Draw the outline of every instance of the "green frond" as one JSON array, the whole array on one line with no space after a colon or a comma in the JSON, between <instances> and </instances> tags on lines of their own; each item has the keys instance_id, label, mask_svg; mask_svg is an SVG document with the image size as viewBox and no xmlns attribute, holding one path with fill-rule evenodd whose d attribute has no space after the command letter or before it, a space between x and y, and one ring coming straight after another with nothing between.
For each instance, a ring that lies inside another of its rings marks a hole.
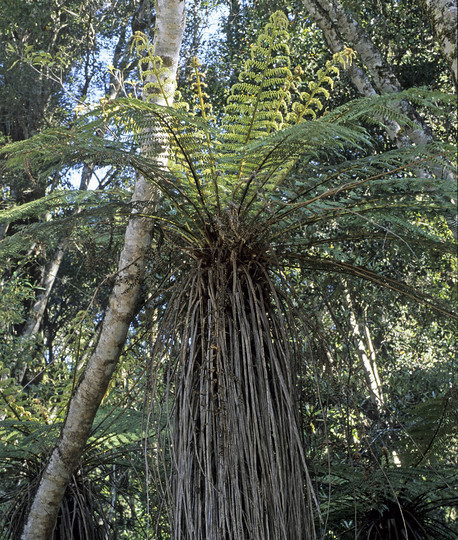
<instances>
[{"instance_id":1,"label":"green frond","mask_svg":"<svg viewBox=\"0 0 458 540\"><path fill-rule=\"evenodd\" d=\"M3 466L10 461L21 459L27 459L33 456L39 456L44 449L47 440L53 440L53 437L57 432L59 425L49 425L35 421L23 421L7 419L0 422L0 462Z\"/></svg>"},{"instance_id":2,"label":"green frond","mask_svg":"<svg viewBox=\"0 0 458 540\"><path fill-rule=\"evenodd\" d=\"M0 212L0 221L15 224L0 244L0 262L22 255L35 241L52 247L63 238L73 243L79 226L95 232L97 223L109 216L121 232L131 213L151 219L164 241L160 253L171 287L161 293L156 342L152 354L166 363L168 398L176 404L166 414L158 413L157 430L142 435L142 416L132 411L118 417L101 408L82 465L97 466L112 449L137 448L143 435L167 441L175 421L171 458L183 474L175 477L178 506L183 509L191 499L193 511L182 514L180 525L186 530L191 513L204 530L205 508L212 507L216 489L227 500L233 516L230 536L248 537L254 522L262 529L265 512L254 517L251 501L263 495L273 516L283 504L283 513L306 525L312 504L307 500L305 464L293 405L300 384L292 367L305 348L313 348L314 335L322 333L311 316L300 314L302 298L288 295L294 282L301 283L301 294L317 282L364 281L368 289L378 288L455 320L458 316L442 294L435 298L434 286L422 286L414 272L406 276L389 261L409 264L433 254L449 260L454 247L438 225L445 212L452 212L456 185L443 171L453 171L456 161L455 146L439 143L375 153L368 126L395 121L403 128L415 125L396 105L405 99L435 111L452 107L452 98L422 89L358 100L322 114L341 66L346 67L356 55L347 48L316 72L312 81L303 81L302 69L290 69L286 16L276 12L251 49L251 55L228 99L222 121L213 116L199 59L192 59L191 102L173 108L135 99L102 100L98 108L78 118L70 129L50 129L26 141L5 146L0 152L6 174L24 169L31 177L83 163L115 166L140 175L159 189L155 211L150 204L127 203L128 194L121 191L94 192L60 191L24 205L7 207ZM439 489L427 470L408 471L388 467L365 469L355 462L350 472L344 461L331 472L319 473L318 491L325 491L325 483L342 504L329 509L335 527L361 517L358 530L369 531L373 501L390 512L402 503L409 512L413 506L404 493L408 481L410 497L423 498L419 485ZM397 437L399 455L416 466L439 461L448 444L457 445L453 427L458 409L449 394L410 409L402 420L406 431ZM34 448L37 438L47 453L46 430L54 436L56 430L33 420L24 428L23 412L2 394L17 420L0 424L0 456L18 463L37 460ZM134 42L147 92L165 92L160 79L167 73L145 36L137 35ZM232 459L237 464L213 483L201 471L214 465L215 455ZM289 479L283 463L294 463L294 486L290 497L282 488ZM0 391L13 384L8 369L0 365ZM259 464L273 463L272 474L259 476ZM85 316L80 312L67 328L72 332ZM228 445L214 434L238 434ZM282 533L273 527L259 537L280 537ZM197 485L206 501L192 497ZM354 500L359 514L349 517L348 508L354 509ZM127 461L126 456L116 455L116 465ZM10 324L22 323L21 313ZM230 414L220 414L220 402ZM391 492L382 486L389 479ZM345 524L337 531L350 532ZM149 276L152 282L163 277Z\"/></svg>"},{"instance_id":3,"label":"green frond","mask_svg":"<svg viewBox=\"0 0 458 540\"><path fill-rule=\"evenodd\" d=\"M131 209L124 198L96 196L97 194L86 197L81 194L77 203L62 202L57 207L53 205L57 200L44 198L35 205L28 206L27 212L21 213L21 206L15 207L9 215L11 220L19 215L26 219L26 223L22 225L15 225L15 232L3 238L0 242L0 262L5 265L12 259L17 259L28 253L32 246L37 243L48 246L56 245L59 240L72 240L74 234L78 234L79 227L84 226L89 219L95 224L113 220L114 215L119 217L121 226ZM50 213L47 220L39 219L43 217L43 211L46 207ZM99 241L103 239L99 234L97 237Z\"/></svg>"},{"instance_id":4,"label":"green frond","mask_svg":"<svg viewBox=\"0 0 458 540\"><path fill-rule=\"evenodd\" d=\"M343 538L353 538L356 530L359 538L387 538L406 533L409 537L428 538L439 540L453 540L456 536L456 527L447 525L442 518L445 509L453 510L458 503L458 498L453 488L458 479L456 471L451 468L442 468L440 472L425 468L390 467L372 466L368 469L359 464L347 465L333 464L332 473L324 471L320 477L323 490L323 512L329 511L329 521L332 525L333 533Z\"/></svg>"},{"instance_id":5,"label":"green frond","mask_svg":"<svg viewBox=\"0 0 458 540\"><path fill-rule=\"evenodd\" d=\"M171 227L190 243L199 237L205 244L207 232L219 229L222 216L236 210L248 228L278 237L285 233L299 235L304 228L331 220L387 220L390 214L399 234L403 222L406 230L413 227L407 214L418 209L434 213L438 201L431 190L431 179L419 177L415 169L429 168L441 163L452 169L454 160L453 149L445 145L408 147L381 154L372 154L370 137L363 125L369 121L383 125L381 118L395 119L401 126L410 126L412 121L395 107L399 99L414 99L419 103L450 103L450 98L422 90L358 100L317 117L337 69L335 65L347 62L354 56L350 48L318 71L316 79L308 85L309 92L300 91L302 70L291 72L285 48L277 43L287 39L283 16L272 17L270 30L262 35L252 49L251 58L228 100L221 127L216 126L206 96L204 78L198 59L193 60L193 88L195 95L192 113L133 99L119 99L114 102L104 102L101 107L80 118L70 130L50 130L29 141L8 146L3 150L7 167L37 166L50 168L60 162L70 165L89 160L102 165L110 163L138 170L158 187L182 221L163 214L153 218ZM169 161L168 171L154 159L167 147ZM435 184L444 196L454 189L445 178ZM109 126L110 139L94 136L100 126ZM51 160L49 151L50 145L54 148Z\"/></svg>"},{"instance_id":6,"label":"green frond","mask_svg":"<svg viewBox=\"0 0 458 540\"><path fill-rule=\"evenodd\" d=\"M456 448L458 442L458 438L455 427L458 423L458 394L456 389L451 388L444 396L431 398L415 406L407 413L404 423L406 427L406 432L400 444L403 462L411 464L415 467L431 463L438 464L451 458L454 453L449 449Z\"/></svg>"},{"instance_id":7,"label":"green frond","mask_svg":"<svg viewBox=\"0 0 458 540\"><path fill-rule=\"evenodd\" d=\"M98 206L107 203L124 200L127 194L121 191L117 192L111 191L112 192L97 191L59 190L52 193L45 197L38 199L19 205L15 205L5 210L0 210L0 221L11 222L22 220L29 218L35 218L50 212L61 213L67 209L71 209L81 206Z\"/></svg>"},{"instance_id":8,"label":"green frond","mask_svg":"<svg viewBox=\"0 0 458 540\"><path fill-rule=\"evenodd\" d=\"M286 44L288 38L287 31L288 21L284 14L278 12L270 17L270 22L251 49L251 58L245 62L244 70L239 77L240 82L233 86L226 110L226 116L223 122L223 126L229 133L229 137L234 145L237 142L242 145L280 127L282 122L281 105L278 101L290 100L288 89L293 76L290 68L289 51ZM266 124L266 110L275 112ZM233 130L234 123L243 126L243 130Z\"/></svg>"}]
</instances>

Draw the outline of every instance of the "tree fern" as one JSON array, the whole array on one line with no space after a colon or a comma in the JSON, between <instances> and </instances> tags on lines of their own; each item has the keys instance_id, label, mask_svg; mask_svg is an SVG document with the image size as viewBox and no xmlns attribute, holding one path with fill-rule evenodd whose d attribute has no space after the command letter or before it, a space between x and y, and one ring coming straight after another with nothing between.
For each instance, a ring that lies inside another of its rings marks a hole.
<instances>
[{"instance_id":1,"label":"tree fern","mask_svg":"<svg viewBox=\"0 0 458 540\"><path fill-rule=\"evenodd\" d=\"M306 463L305 446L297 406L297 378L304 351L302 335L321 337L319 329L299 307L292 282L298 271L317 276L334 273L360 278L435 309L440 313L455 316L450 308L387 273L373 271L353 254L361 251L355 233L369 242L379 240L381 230L390 238L385 250L399 244L408 245L414 225L412 217L418 211L434 212L438 206L417 170L439 161L451 168L455 157L450 146L443 144L407 148L373 156L367 122L382 124L377 118L394 119L403 126L411 122L393 106L400 96L380 96L351 103L321 116L317 115L337 68L333 62L325 66L305 91L300 89L300 70L291 71L288 56L286 16L276 13L256 43L241 78L232 91L220 127L211 119L198 62L194 61L194 86L197 106L192 113L129 98L105 103L65 132L52 130L22 145L10 145L3 151L11 168L27 162L50 165L49 141L55 156L70 164L89 158L134 168L156 185L163 197L154 214L138 207L134 210L152 218L163 236L170 263L169 288L160 295L165 310L159 322L153 356L167 364L166 385L168 392L163 405L166 428L157 427L162 447L157 459L170 450L172 473L164 488L171 508L173 534L175 539L234 538L313 538L313 513L317 507ZM166 170L153 155L139 155L138 148L154 135L159 137L157 155L167 145L171 164ZM449 98L422 91L408 93L423 104ZM94 135L101 124L112 127L112 141ZM350 61L353 52L346 50L333 61ZM420 235L424 247L436 248L439 238L428 244L427 235Z\"/></svg>"},{"instance_id":2,"label":"tree fern","mask_svg":"<svg viewBox=\"0 0 458 540\"><path fill-rule=\"evenodd\" d=\"M335 465L330 476L322 476L323 488L329 481L332 491L332 506L323 505L323 512L328 511L328 526L326 538L332 538L334 534L344 539L357 538L361 540L393 538L400 534L410 538L430 538L434 540L452 540L456 535L456 527L451 519L445 519L445 514L450 512L458 503L453 487L457 480L455 471L450 468L442 470L442 477L427 469L374 467L369 470L359 463L347 467Z\"/></svg>"},{"instance_id":3,"label":"tree fern","mask_svg":"<svg viewBox=\"0 0 458 540\"><path fill-rule=\"evenodd\" d=\"M141 470L142 441L144 436L142 428L143 414L131 410L117 415L111 410L101 410L92 437L88 442L83 461L67 489L61 506L53 539L66 537L70 534L83 538L102 539L113 527L109 516L114 512L112 506L118 498L131 502L139 496L137 481ZM2 484L0 495L0 534L6 540L20 537L29 506L60 425L56 423L49 425L35 421L3 420L0 424L0 477ZM142 523L133 517L130 523L131 531L142 531ZM139 499L136 508L141 512L144 506ZM129 472L136 468L135 475Z\"/></svg>"}]
</instances>

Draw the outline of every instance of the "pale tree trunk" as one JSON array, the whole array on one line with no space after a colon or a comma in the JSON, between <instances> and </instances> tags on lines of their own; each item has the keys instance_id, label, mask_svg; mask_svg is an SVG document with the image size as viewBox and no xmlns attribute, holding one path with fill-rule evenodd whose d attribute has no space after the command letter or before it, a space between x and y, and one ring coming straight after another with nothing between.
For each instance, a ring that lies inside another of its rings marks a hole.
<instances>
[{"instance_id":1,"label":"pale tree trunk","mask_svg":"<svg viewBox=\"0 0 458 540\"><path fill-rule=\"evenodd\" d=\"M386 60L371 39L358 22L351 14L338 0L303 0L304 5L312 18L320 28L329 47L333 53L341 51L346 45L354 49L367 72L355 65L350 66L347 70L351 80L362 96L369 97L377 93L397 93L403 89L395 74ZM409 144L422 145L430 143L432 139L432 133L415 109L411 104L404 100L399 102L398 106L401 111L416 123L415 127L406 126L402 128L394 121L387 122L387 133L391 140L399 147ZM418 171L422 176L431 177L431 181L428 189L441 201L448 205L451 201L442 194L438 192L434 184L434 177L440 177L444 174L442 170L433 170L432 174L426 171ZM456 240L457 236L457 215L443 214ZM452 177L451 173L446 172L447 179ZM446 0L436 0L442 2L446 3Z\"/></svg>"},{"instance_id":2,"label":"pale tree trunk","mask_svg":"<svg viewBox=\"0 0 458 540\"><path fill-rule=\"evenodd\" d=\"M68 244L68 239L63 239L59 243L51 259L43 270L43 275L40 284L41 290L36 299L29 312L28 317L20 335L21 346L27 348L28 344L33 343L33 339L37 336L41 327L48 301L66 251ZM18 384L23 384L26 373L27 365L21 360L12 368L12 372ZM88 182L92 173L92 168L86 164L83 169L79 190L86 190L88 186Z\"/></svg>"},{"instance_id":3,"label":"pale tree trunk","mask_svg":"<svg viewBox=\"0 0 458 540\"><path fill-rule=\"evenodd\" d=\"M320 28L329 47L333 53L339 52L346 47L346 43L339 31L338 25L333 23L337 21L331 21L327 12L320 8L319 2L312 0L302 0L311 17ZM346 67L346 71L356 89L357 89L361 96L370 97L378 94L365 71L354 62ZM388 136L399 146L406 144L406 137L401 135L401 127L394 121L386 122Z\"/></svg>"},{"instance_id":4,"label":"pale tree trunk","mask_svg":"<svg viewBox=\"0 0 458 540\"><path fill-rule=\"evenodd\" d=\"M456 0L420 0L420 5L427 16L430 22L442 52L451 69L456 88L458 81L458 76L457 72L458 68L457 50L458 32L457 20L458 14Z\"/></svg>"},{"instance_id":5,"label":"pale tree trunk","mask_svg":"<svg viewBox=\"0 0 458 540\"><path fill-rule=\"evenodd\" d=\"M372 79L373 83L362 69L355 66L350 67L348 73L353 83L362 95L368 97L377 93L394 93L399 92L403 89L392 69L379 50L355 18L336 0L303 0L304 5L312 18L320 28L332 52L339 52L347 45L354 49L365 68ZM396 123L391 123L388 135L399 147L409 142L419 145L426 144L432 140L431 133L419 115L411 105L404 101L399 104L400 110L417 123L416 129L408 128L403 129L404 136L400 135L400 128Z\"/></svg>"},{"instance_id":6,"label":"pale tree trunk","mask_svg":"<svg viewBox=\"0 0 458 540\"><path fill-rule=\"evenodd\" d=\"M153 187L140 175L136 180L132 201L134 209L126 230L124 244L120 257L117 274L96 347L88 362L85 372L70 402L69 408L59 441L44 472L32 505L22 537L23 540L47 540L51 537L56 521L60 504L68 484L79 463L97 411L114 371L124 345L128 331L138 299L148 251L152 240L152 220L135 215L135 205L141 206L150 203L154 195ZM156 55L161 56L169 71L168 80L170 90L175 80L180 48L185 24L185 0L156 0L156 23L154 41Z\"/></svg>"},{"instance_id":7,"label":"pale tree trunk","mask_svg":"<svg viewBox=\"0 0 458 540\"><path fill-rule=\"evenodd\" d=\"M345 289L344 298L345 307L348 312L352 336L360 366L363 371L369 393L369 397L376 419L380 418L384 404L384 398L377 366L375 351L373 347L370 331L365 321L361 325L357 320L354 303L349 291L346 287Z\"/></svg>"},{"instance_id":8,"label":"pale tree trunk","mask_svg":"<svg viewBox=\"0 0 458 540\"><path fill-rule=\"evenodd\" d=\"M62 241L59 245L52 259L45 269L43 279L41 285L41 292L35 301L21 335L22 339L27 340L36 335L40 327L44 314L48 299L57 275L66 247L66 241Z\"/></svg>"},{"instance_id":9,"label":"pale tree trunk","mask_svg":"<svg viewBox=\"0 0 458 540\"><path fill-rule=\"evenodd\" d=\"M5 222L0 223L0 242L4 238L7 232L9 224L5 220Z\"/></svg>"},{"instance_id":10,"label":"pale tree trunk","mask_svg":"<svg viewBox=\"0 0 458 540\"><path fill-rule=\"evenodd\" d=\"M345 282L344 287L343 304L348 313L349 317L351 336L356 349L356 354L363 372L367 387L372 408L369 418L379 423L383 412L386 407L381 381L378 370L376 353L373 344L369 327L367 324L365 313L362 319L358 320L355 300L352 296L350 290ZM388 447L390 447L392 460L393 464L400 468L401 461L391 437L388 432L387 438L386 455L388 460Z\"/></svg>"}]
</instances>

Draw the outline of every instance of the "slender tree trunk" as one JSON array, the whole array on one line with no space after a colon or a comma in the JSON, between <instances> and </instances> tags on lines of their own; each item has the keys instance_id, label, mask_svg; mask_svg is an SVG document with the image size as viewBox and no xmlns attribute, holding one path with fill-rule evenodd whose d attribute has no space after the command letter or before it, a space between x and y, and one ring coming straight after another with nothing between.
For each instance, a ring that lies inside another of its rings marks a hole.
<instances>
[{"instance_id":1,"label":"slender tree trunk","mask_svg":"<svg viewBox=\"0 0 458 540\"><path fill-rule=\"evenodd\" d=\"M4 238L6 234L8 229L9 223L5 221L5 222L0 223L0 242Z\"/></svg>"},{"instance_id":2,"label":"slender tree trunk","mask_svg":"<svg viewBox=\"0 0 458 540\"><path fill-rule=\"evenodd\" d=\"M348 45L356 51L367 73L362 69L354 65L347 68L351 80L362 96L369 97L377 93L394 93L399 92L403 89L391 67L371 39L358 22L344 6L337 0L303 0L304 5L312 18L320 28L332 52L338 52ZM398 146L403 146L408 144L423 145L432 142L432 133L413 106L405 100L399 102L399 110L415 122L415 127L406 127L402 128L395 122L391 121L387 123L387 133L391 140ZM432 175L426 171L419 171L421 175L432 178L429 188L440 200L449 206L450 200L437 190L434 184L433 178L443 176L443 170L435 170ZM444 216L456 240L457 238L457 214L446 212ZM446 4L447 0L436 0L438 4ZM446 172L446 177L453 176Z\"/></svg>"},{"instance_id":3,"label":"slender tree trunk","mask_svg":"<svg viewBox=\"0 0 458 540\"><path fill-rule=\"evenodd\" d=\"M458 81L458 63L457 52L458 30L457 22L458 14L456 0L420 0L419 3L421 7L426 14L430 22L443 54L451 69L456 88Z\"/></svg>"},{"instance_id":4,"label":"slender tree trunk","mask_svg":"<svg viewBox=\"0 0 458 540\"><path fill-rule=\"evenodd\" d=\"M366 323L360 324L357 319L352 298L348 289L346 288L344 296L344 301L349 314L352 337L356 348L356 352L366 381L370 399L375 417L379 419L384 403L384 398L377 366L375 352L373 347L369 329Z\"/></svg>"},{"instance_id":5,"label":"slender tree trunk","mask_svg":"<svg viewBox=\"0 0 458 540\"><path fill-rule=\"evenodd\" d=\"M302 0L312 18L320 28L330 48L334 53L343 49L346 44L353 48L373 81L371 82L368 75L360 68L352 65L348 70L349 76L361 95L369 97L375 93L394 93L402 91L402 87L390 66L376 46L361 26L343 6L336 0ZM417 144L426 144L432 140L431 133L419 115L409 103L404 101L399 104L401 110L417 123L417 128L403 128L403 135L399 134L402 128L393 122L389 125L388 136L399 146L410 143Z\"/></svg>"},{"instance_id":6,"label":"slender tree trunk","mask_svg":"<svg viewBox=\"0 0 458 540\"><path fill-rule=\"evenodd\" d=\"M356 353L365 378L369 394L369 398L372 406L368 417L375 422L380 422L382 412L386 405L376 360L376 355L371 336L370 330L364 316L363 320L358 320L355 307L355 301L350 292L346 284L343 297L344 305L349 314L349 320L353 342L356 348ZM387 447L391 448L391 453L393 464L400 468L401 461L393 443L391 435L387 433Z\"/></svg>"},{"instance_id":7,"label":"slender tree trunk","mask_svg":"<svg viewBox=\"0 0 458 540\"><path fill-rule=\"evenodd\" d=\"M89 361L84 374L71 400L68 412L59 441L44 472L37 492L34 499L22 537L23 540L48 540L51 536L57 519L59 507L67 486L79 463L98 408L105 393L123 348L138 298L148 252L151 242L152 224L150 220L136 215L135 206L151 203L154 194L153 187L140 175L136 181L132 199L134 209L126 230L124 245L121 253L114 287L111 294L97 345ZM156 24L154 42L156 55L161 56L165 66L169 69L168 82L172 83L175 79L179 54L185 23L184 11L185 7L183 0L156 0Z\"/></svg>"},{"instance_id":8,"label":"slender tree trunk","mask_svg":"<svg viewBox=\"0 0 458 540\"><path fill-rule=\"evenodd\" d=\"M54 283L66 248L66 242L62 241L59 245L53 258L47 266L45 270L43 282L41 285L42 291L38 296L32 308L22 333L21 338L26 340L37 334L41 324L49 296Z\"/></svg>"},{"instance_id":9,"label":"slender tree trunk","mask_svg":"<svg viewBox=\"0 0 458 540\"><path fill-rule=\"evenodd\" d=\"M44 268L40 286L41 291L37 296L35 301L29 312L27 319L20 335L21 342L23 347L27 347L38 334L40 330L50 295L55 282L68 245L68 238L60 241L49 263ZM24 383L24 378L28 367L23 362L20 354L20 361L12 368L12 372L18 384ZM92 168L86 164L83 169L79 190L87 190L89 180L92 173Z\"/></svg>"}]
</instances>

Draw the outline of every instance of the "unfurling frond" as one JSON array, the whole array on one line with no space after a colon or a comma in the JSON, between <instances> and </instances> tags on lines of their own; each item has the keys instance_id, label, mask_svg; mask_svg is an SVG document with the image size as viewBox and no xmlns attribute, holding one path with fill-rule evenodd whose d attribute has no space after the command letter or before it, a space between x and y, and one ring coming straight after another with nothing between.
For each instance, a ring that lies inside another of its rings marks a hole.
<instances>
[{"instance_id":1,"label":"unfurling frond","mask_svg":"<svg viewBox=\"0 0 458 540\"><path fill-rule=\"evenodd\" d=\"M238 78L240 82L234 85L227 102L223 124L226 131L225 143L228 148L234 150L254 139L262 137L267 133L280 129L283 124L282 108L291 101L291 88L294 78L290 69L289 50L288 44L289 36L287 32L288 21L285 15L279 11L271 16L270 21L251 48L250 59L245 62L244 69Z\"/></svg>"},{"instance_id":2,"label":"unfurling frond","mask_svg":"<svg viewBox=\"0 0 458 540\"><path fill-rule=\"evenodd\" d=\"M170 70L164 64L163 59L155 54L154 46L146 35L141 32L136 31L132 39L132 51L134 49L139 59L138 64L140 73L140 77L143 82L143 92L147 95L147 100L151 100L160 96L166 105L170 105L172 101L170 97L174 97L173 104L174 108L181 109L186 108L186 104L182 102L180 93L176 91L176 86L175 81L171 81L170 76Z\"/></svg>"}]
</instances>

